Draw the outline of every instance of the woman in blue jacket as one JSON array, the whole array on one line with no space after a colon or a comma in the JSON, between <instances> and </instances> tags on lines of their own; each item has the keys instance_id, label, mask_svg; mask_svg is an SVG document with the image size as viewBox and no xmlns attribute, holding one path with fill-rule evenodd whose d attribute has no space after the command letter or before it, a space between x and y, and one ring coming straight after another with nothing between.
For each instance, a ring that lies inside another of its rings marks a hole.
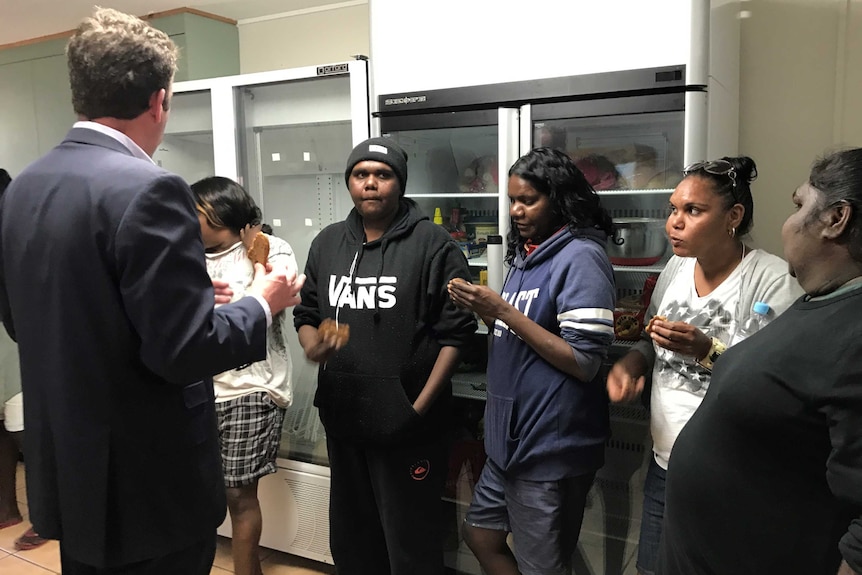
<instances>
[{"instance_id":1,"label":"woman in blue jacket","mask_svg":"<svg viewBox=\"0 0 862 575\"><path fill-rule=\"evenodd\" d=\"M448 290L454 303L477 312L493 330L488 362L485 443L488 461L475 488L473 500L466 518L465 539L486 572L496 574L558 574L570 572L570 559L578 540L587 493L604 458L604 445L609 429L606 393L596 375L613 337L614 284L612 267L605 252L605 242L612 233L612 222L592 187L567 155L549 148L537 148L519 159L509 170L508 190L511 222L506 260L512 267L500 296L485 286L451 282ZM513 533L514 554L506 544L507 533Z\"/></svg>"}]
</instances>

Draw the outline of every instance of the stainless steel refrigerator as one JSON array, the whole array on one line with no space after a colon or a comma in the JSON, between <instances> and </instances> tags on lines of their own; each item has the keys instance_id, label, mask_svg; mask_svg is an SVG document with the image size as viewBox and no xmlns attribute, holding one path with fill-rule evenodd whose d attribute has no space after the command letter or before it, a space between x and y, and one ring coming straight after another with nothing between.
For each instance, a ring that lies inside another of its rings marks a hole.
<instances>
[{"instance_id":1,"label":"stainless steel refrigerator","mask_svg":"<svg viewBox=\"0 0 862 575\"><path fill-rule=\"evenodd\" d=\"M510 226L506 188L507 170L520 155L538 146L550 146L568 154L588 177L616 222L644 221L660 223L661 240L669 195L682 176L682 167L690 160L701 159L706 146L706 85L687 84L686 66L680 65L535 80L379 95L376 104L380 133L399 142L409 155L410 178L407 194L459 240L470 265L474 281L485 283L500 292L505 271L502 245L493 243L493 236L505 236ZM611 435L606 444L606 464L598 474L587 509L575 564L577 573L634 573L634 556L640 524L643 478L651 452L648 414L644 406L611 406ZM481 328L465 365L453 380L457 418L451 433L456 437L444 499L447 503L447 564L460 573L480 573L478 563L460 539L460 528L484 459L481 421L484 397L483 343L487 330ZM613 258L618 300L638 300L648 278L660 272L671 253L662 240L659 251L647 254L623 252ZM610 359L623 354L633 342L621 339L615 340Z\"/></svg>"}]
</instances>

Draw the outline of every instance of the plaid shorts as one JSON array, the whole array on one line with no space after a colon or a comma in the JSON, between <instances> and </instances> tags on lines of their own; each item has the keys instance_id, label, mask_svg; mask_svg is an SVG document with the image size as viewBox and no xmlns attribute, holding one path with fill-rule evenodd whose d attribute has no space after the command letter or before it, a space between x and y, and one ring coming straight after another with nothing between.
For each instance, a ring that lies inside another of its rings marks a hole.
<instances>
[{"instance_id":1,"label":"plaid shorts","mask_svg":"<svg viewBox=\"0 0 862 575\"><path fill-rule=\"evenodd\" d=\"M276 460L286 408L277 407L267 392L255 392L232 400L216 403L216 410L218 418L218 428L225 482L225 487L239 487L251 484L260 477L276 472Z\"/></svg>"}]
</instances>

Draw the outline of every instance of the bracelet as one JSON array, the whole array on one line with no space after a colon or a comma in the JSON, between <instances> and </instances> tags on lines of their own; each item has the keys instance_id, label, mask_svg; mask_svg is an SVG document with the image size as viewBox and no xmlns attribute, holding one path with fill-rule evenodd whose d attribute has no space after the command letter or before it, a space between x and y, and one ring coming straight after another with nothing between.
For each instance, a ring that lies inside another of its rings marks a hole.
<instances>
[{"instance_id":1,"label":"bracelet","mask_svg":"<svg viewBox=\"0 0 862 575\"><path fill-rule=\"evenodd\" d=\"M727 346L717 338L713 337L712 339L712 345L709 351L704 358L700 359L697 363L702 367L711 372L715 361L717 360L719 356L727 350Z\"/></svg>"}]
</instances>

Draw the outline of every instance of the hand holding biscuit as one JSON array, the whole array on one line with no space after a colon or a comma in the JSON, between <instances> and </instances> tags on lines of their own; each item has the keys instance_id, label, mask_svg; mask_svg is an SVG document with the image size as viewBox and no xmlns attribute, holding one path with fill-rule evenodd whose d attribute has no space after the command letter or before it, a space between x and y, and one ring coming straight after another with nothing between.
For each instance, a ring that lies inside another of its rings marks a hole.
<instances>
[{"instance_id":1,"label":"hand holding biscuit","mask_svg":"<svg viewBox=\"0 0 862 575\"><path fill-rule=\"evenodd\" d=\"M316 329L310 325L303 325L299 331L299 340L305 352L306 358L313 362L321 364L325 363L332 354L346 345L349 340L349 325L340 322L336 323L332 318L324 318Z\"/></svg>"},{"instance_id":2,"label":"hand holding biscuit","mask_svg":"<svg viewBox=\"0 0 862 575\"><path fill-rule=\"evenodd\" d=\"M682 355L690 356L697 360L703 358L709 351L712 345L711 338L696 327L688 323L680 321L670 321L666 318L661 316L654 316L650 321L645 329L655 343L661 347Z\"/></svg>"},{"instance_id":3,"label":"hand holding biscuit","mask_svg":"<svg viewBox=\"0 0 862 575\"><path fill-rule=\"evenodd\" d=\"M318 333L323 341L332 347L337 350L342 348L349 340L350 332L348 324L342 323L336 323L334 319L326 318L321 323L318 328Z\"/></svg>"},{"instance_id":4,"label":"hand holding biscuit","mask_svg":"<svg viewBox=\"0 0 862 575\"><path fill-rule=\"evenodd\" d=\"M487 286L473 284L461 278L453 278L448 284L447 288L451 300L455 305L472 311L482 318L486 325L490 326L506 309L512 307L498 294Z\"/></svg>"},{"instance_id":5,"label":"hand holding biscuit","mask_svg":"<svg viewBox=\"0 0 862 575\"><path fill-rule=\"evenodd\" d=\"M666 322L667 318L664 316L656 315L651 318L647 324L644 329L649 335L653 330L657 321Z\"/></svg>"}]
</instances>

